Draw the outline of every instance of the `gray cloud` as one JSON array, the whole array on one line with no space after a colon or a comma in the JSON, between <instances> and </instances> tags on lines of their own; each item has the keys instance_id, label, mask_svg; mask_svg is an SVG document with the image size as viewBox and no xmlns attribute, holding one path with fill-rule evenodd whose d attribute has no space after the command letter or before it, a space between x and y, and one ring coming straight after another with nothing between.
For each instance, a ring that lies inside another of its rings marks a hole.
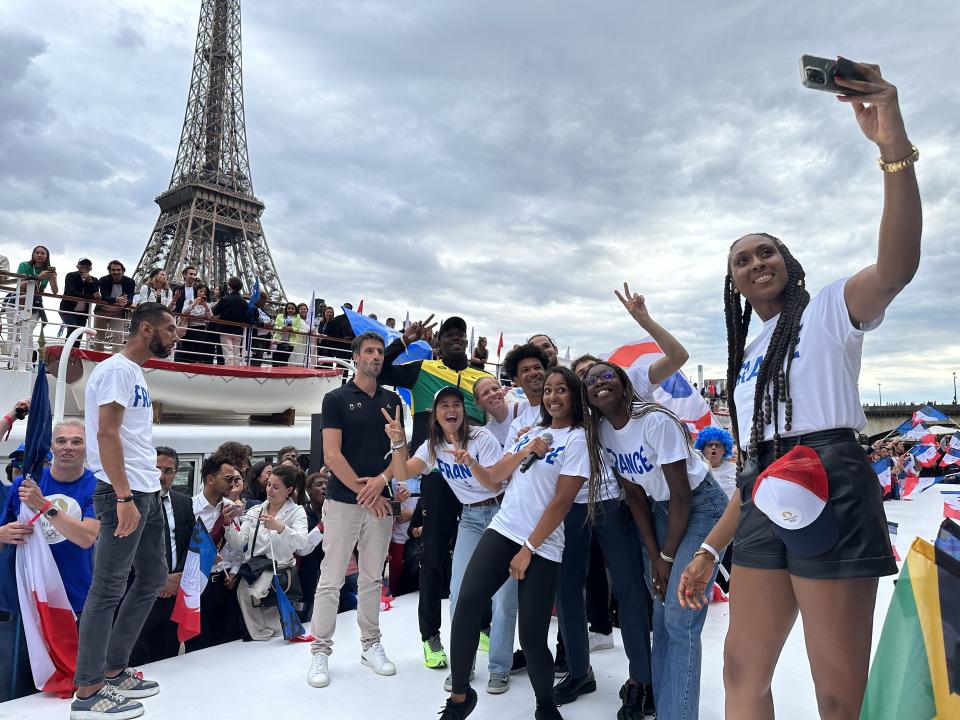
<instances>
[{"instance_id":1,"label":"gray cloud","mask_svg":"<svg viewBox=\"0 0 960 720\"><path fill-rule=\"evenodd\" d=\"M359 301L382 316L461 313L493 342L502 329L508 346L544 329L565 352L604 351L641 334L612 295L624 280L647 295L652 313L691 349L690 373L702 362L711 376L722 375L726 353L721 294L727 246L746 231L767 230L786 240L806 268L813 290L873 262L882 199L882 178L849 110L826 95L805 91L798 82L797 58L803 51L876 60L899 87L907 125L924 158L918 166L925 204L924 258L918 276L867 340L863 374L864 400L880 380L886 399L948 398L949 373L960 364L960 348L944 330L956 324L950 267L957 267L958 187L952 159L960 118L954 87L953 35L960 13L953 2L927 3L903 13L900 3L772 5L768 3L654 5L635 3L402 3L339 1L244 4L244 58L246 114L254 186L267 205L263 224L288 294L299 301L315 291L330 302ZM62 0L43 10L24 5L0 13L0 245L24 254L38 236L70 257L89 252L99 263L118 253L134 264L157 216L153 198L167 187L183 114L199 5L195 0L146 5L120 14L111 3L87 3L82 13Z\"/></svg>"}]
</instances>

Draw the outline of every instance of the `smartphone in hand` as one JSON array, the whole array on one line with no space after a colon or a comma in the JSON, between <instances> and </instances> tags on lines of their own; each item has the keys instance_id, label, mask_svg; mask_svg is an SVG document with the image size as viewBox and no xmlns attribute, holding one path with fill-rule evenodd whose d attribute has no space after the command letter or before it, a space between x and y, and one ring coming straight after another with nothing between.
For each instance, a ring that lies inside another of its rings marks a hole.
<instances>
[{"instance_id":1,"label":"smartphone in hand","mask_svg":"<svg viewBox=\"0 0 960 720\"><path fill-rule=\"evenodd\" d=\"M803 85L808 88L832 93L840 95L860 95L864 93L837 85L834 80L838 76L845 79L858 80L862 81L867 79L856 68L853 62L842 57L835 60L809 55L802 55L800 59L801 80Z\"/></svg>"}]
</instances>

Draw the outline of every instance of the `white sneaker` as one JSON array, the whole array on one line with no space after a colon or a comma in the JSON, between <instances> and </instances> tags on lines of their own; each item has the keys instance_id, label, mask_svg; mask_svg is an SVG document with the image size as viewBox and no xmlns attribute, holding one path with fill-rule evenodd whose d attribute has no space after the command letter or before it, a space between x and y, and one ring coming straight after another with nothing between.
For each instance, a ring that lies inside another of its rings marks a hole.
<instances>
[{"instance_id":1,"label":"white sneaker","mask_svg":"<svg viewBox=\"0 0 960 720\"><path fill-rule=\"evenodd\" d=\"M326 687L329 683L328 660L328 656L324 653L320 652L312 655L307 679L308 683L311 687L318 688Z\"/></svg>"},{"instance_id":2,"label":"white sneaker","mask_svg":"<svg viewBox=\"0 0 960 720\"><path fill-rule=\"evenodd\" d=\"M605 634L594 632L588 632L589 650L592 652L614 648L613 634Z\"/></svg>"},{"instance_id":3,"label":"white sneaker","mask_svg":"<svg viewBox=\"0 0 960 720\"><path fill-rule=\"evenodd\" d=\"M387 676L396 674L396 666L389 660L383 647L380 643L375 643L361 653L361 663L369 667L377 674Z\"/></svg>"}]
</instances>

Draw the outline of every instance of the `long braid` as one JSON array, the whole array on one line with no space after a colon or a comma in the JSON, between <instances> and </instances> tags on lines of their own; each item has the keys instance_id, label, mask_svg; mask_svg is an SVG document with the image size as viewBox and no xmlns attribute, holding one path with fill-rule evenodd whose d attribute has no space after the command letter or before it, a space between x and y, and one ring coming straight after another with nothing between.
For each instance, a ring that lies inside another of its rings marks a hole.
<instances>
[{"instance_id":1,"label":"long braid","mask_svg":"<svg viewBox=\"0 0 960 720\"><path fill-rule=\"evenodd\" d=\"M747 330L752 312L752 307L749 301L745 301L745 307L741 307L739 293L736 289L729 270L725 280L724 301L725 317L727 330L728 356L727 381L726 387L727 400L735 442L740 446L739 426L734 395L734 391L744 358ZM738 470L742 465L742 457L739 452L737 456Z\"/></svg>"},{"instance_id":2,"label":"long braid","mask_svg":"<svg viewBox=\"0 0 960 720\"><path fill-rule=\"evenodd\" d=\"M779 423L779 404L785 403L784 430L791 431L793 418L793 401L790 389L789 375L798 341L802 315L811 298L805 287L805 272L800 264L779 239L765 233L753 233L771 239L782 255L787 273L787 284L783 292L783 306L758 373L756 385L748 451L751 457L756 457L760 443L763 439L765 426L772 423L774 427L774 455L779 458L781 451L781 439ZM743 359L743 350L749 316L745 310L742 325L732 328L736 334L731 338L731 324L728 317L728 386L732 377L735 384ZM728 286L725 296L725 305L732 311L739 311L739 300L734 303L731 276L728 268ZM739 443L739 432L734 403L730 402L732 423ZM728 403L733 397L734 385L728 387Z\"/></svg>"}]
</instances>

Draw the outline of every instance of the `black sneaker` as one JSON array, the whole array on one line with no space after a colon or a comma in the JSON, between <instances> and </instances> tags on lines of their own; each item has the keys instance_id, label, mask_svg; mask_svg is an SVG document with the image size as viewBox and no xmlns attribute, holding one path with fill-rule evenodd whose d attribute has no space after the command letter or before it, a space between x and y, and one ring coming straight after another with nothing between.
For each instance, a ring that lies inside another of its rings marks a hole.
<instances>
[{"instance_id":1,"label":"black sneaker","mask_svg":"<svg viewBox=\"0 0 960 720\"><path fill-rule=\"evenodd\" d=\"M642 705L644 714L647 716L656 717L656 709L653 688L651 683L644 683L643 688L644 692L644 696Z\"/></svg>"},{"instance_id":2,"label":"black sneaker","mask_svg":"<svg viewBox=\"0 0 960 720\"><path fill-rule=\"evenodd\" d=\"M644 720L645 714L643 707L645 698L644 690L644 686L627 682L621 688L619 692L619 696L622 702L622 706L617 713L617 720Z\"/></svg>"},{"instance_id":3,"label":"black sneaker","mask_svg":"<svg viewBox=\"0 0 960 720\"><path fill-rule=\"evenodd\" d=\"M448 699L445 705L440 712L440 720L463 720L469 716L476 707L478 698L476 691L469 687L467 687L465 700L459 703L455 703Z\"/></svg>"},{"instance_id":4,"label":"black sneaker","mask_svg":"<svg viewBox=\"0 0 960 720\"><path fill-rule=\"evenodd\" d=\"M563 720L562 716L559 711L556 705L543 705L537 704L535 712L535 720Z\"/></svg>"},{"instance_id":5,"label":"black sneaker","mask_svg":"<svg viewBox=\"0 0 960 720\"><path fill-rule=\"evenodd\" d=\"M519 649L514 652L512 665L511 667L510 674L517 674L515 673L526 671L527 667L526 659L523 650Z\"/></svg>"},{"instance_id":6,"label":"black sneaker","mask_svg":"<svg viewBox=\"0 0 960 720\"><path fill-rule=\"evenodd\" d=\"M554 663L554 671L555 679L559 679L568 673L568 665L564 647L558 644L556 649L556 653Z\"/></svg>"},{"instance_id":7,"label":"black sneaker","mask_svg":"<svg viewBox=\"0 0 960 720\"><path fill-rule=\"evenodd\" d=\"M594 675L591 667L586 675L579 678L573 678L569 673L553 688L554 698L557 705L561 705L568 704L573 702L582 695L594 692L596 691L596 683Z\"/></svg>"}]
</instances>

